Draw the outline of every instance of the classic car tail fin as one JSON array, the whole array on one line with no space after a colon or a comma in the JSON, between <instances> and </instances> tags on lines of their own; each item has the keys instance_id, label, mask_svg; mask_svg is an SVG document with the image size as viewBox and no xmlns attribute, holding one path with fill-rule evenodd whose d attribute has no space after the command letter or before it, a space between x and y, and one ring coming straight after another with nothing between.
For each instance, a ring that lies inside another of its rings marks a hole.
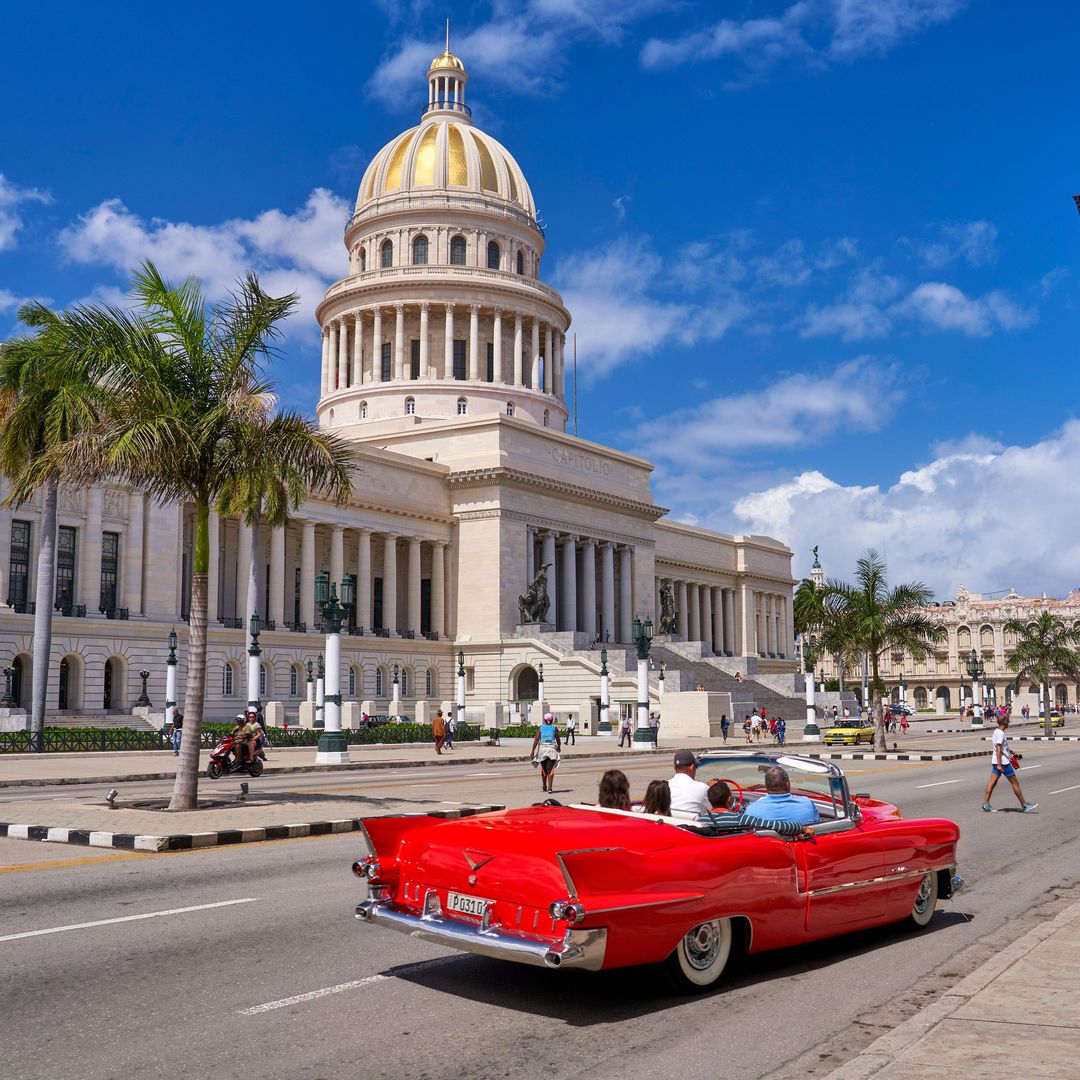
<instances>
[{"instance_id":1,"label":"classic car tail fin","mask_svg":"<svg viewBox=\"0 0 1080 1080\"><path fill-rule=\"evenodd\" d=\"M673 904L699 899L703 893L693 890L673 890L657 888L655 879L651 882L643 879L640 854L621 848L607 848L559 852L558 858L570 895L582 899L587 909L594 912Z\"/></svg>"}]
</instances>

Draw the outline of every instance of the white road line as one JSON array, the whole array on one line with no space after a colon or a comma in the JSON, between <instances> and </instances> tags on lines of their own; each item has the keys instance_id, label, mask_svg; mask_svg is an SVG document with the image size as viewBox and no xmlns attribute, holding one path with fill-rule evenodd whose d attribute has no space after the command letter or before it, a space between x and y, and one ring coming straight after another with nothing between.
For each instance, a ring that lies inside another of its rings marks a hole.
<instances>
[{"instance_id":1,"label":"white road line","mask_svg":"<svg viewBox=\"0 0 1080 1080\"><path fill-rule=\"evenodd\" d=\"M442 957L397 968L390 974L379 974L356 980L265 1003L239 1011L239 1015L247 1016L256 1015L292 1005L306 1003L328 996L384 981L419 970L443 964L459 958L458 955Z\"/></svg>"},{"instance_id":2,"label":"white road line","mask_svg":"<svg viewBox=\"0 0 1080 1080\"><path fill-rule=\"evenodd\" d=\"M1048 794L1055 794L1067 792L1074 790L1080 789L1080 785L1075 785L1066 788L1048 792Z\"/></svg>"},{"instance_id":3,"label":"white road line","mask_svg":"<svg viewBox=\"0 0 1080 1080\"><path fill-rule=\"evenodd\" d=\"M0 942L8 941L106 925L115 924L218 908L257 901L258 898L243 898L212 903L101 920L0 936Z\"/></svg>"},{"instance_id":4,"label":"white road line","mask_svg":"<svg viewBox=\"0 0 1080 1080\"><path fill-rule=\"evenodd\" d=\"M1033 765L1026 765L1022 767L1022 771L1026 772L1042 767L1042 764L1035 764Z\"/></svg>"},{"instance_id":5,"label":"white road line","mask_svg":"<svg viewBox=\"0 0 1080 1080\"><path fill-rule=\"evenodd\" d=\"M961 779L955 779L951 780L943 781L922 785L918 785L917 788L928 788L961 782Z\"/></svg>"}]
</instances>

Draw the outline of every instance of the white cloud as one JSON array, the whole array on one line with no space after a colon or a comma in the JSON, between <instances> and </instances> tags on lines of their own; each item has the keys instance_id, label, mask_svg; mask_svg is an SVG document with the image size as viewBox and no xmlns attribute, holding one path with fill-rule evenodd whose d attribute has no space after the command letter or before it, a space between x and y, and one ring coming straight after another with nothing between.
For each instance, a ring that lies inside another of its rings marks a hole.
<instances>
[{"instance_id":1,"label":"white cloud","mask_svg":"<svg viewBox=\"0 0 1080 1080\"><path fill-rule=\"evenodd\" d=\"M11 250L17 246L17 234L24 222L19 209L22 204L29 203L48 204L53 200L48 192L34 188L20 188L0 173L0 251Z\"/></svg>"},{"instance_id":2,"label":"white cloud","mask_svg":"<svg viewBox=\"0 0 1080 1080\"><path fill-rule=\"evenodd\" d=\"M1073 489L1080 466L1080 421L1071 421L1034 445L1001 447L977 441L951 447L925 465L905 472L887 486L841 486L819 472L805 472L744 496L735 503L737 527L781 538L796 550L796 575L809 571L809 548L818 543L827 575L849 579L857 556L873 545L886 555L891 581L925 580L941 599L951 597L962 582L978 591L991 591L1015 584L1021 592L1037 595L1044 590L1060 595L1077 586L1080 557L1080 504L1064 495ZM1052 514L1054 529L1040 527Z\"/></svg>"},{"instance_id":3,"label":"white cloud","mask_svg":"<svg viewBox=\"0 0 1080 1080\"><path fill-rule=\"evenodd\" d=\"M955 331L971 336L986 336L997 330L1015 330L1030 326L1035 320L1034 312L1017 305L1000 291L990 292L981 297L970 298L953 285L937 282L927 282L916 287L907 298L894 308L897 313L914 317L932 330Z\"/></svg>"},{"instance_id":4,"label":"white cloud","mask_svg":"<svg viewBox=\"0 0 1080 1080\"><path fill-rule=\"evenodd\" d=\"M0 288L0 314L6 313L7 311L15 309L23 303L26 298L19 296L5 288Z\"/></svg>"},{"instance_id":5,"label":"white cloud","mask_svg":"<svg viewBox=\"0 0 1080 1080\"><path fill-rule=\"evenodd\" d=\"M838 335L845 343L884 337L891 331L892 323L886 314L871 303L841 302L820 307L812 304L808 306L800 336L811 337Z\"/></svg>"},{"instance_id":6,"label":"white cloud","mask_svg":"<svg viewBox=\"0 0 1080 1080\"><path fill-rule=\"evenodd\" d=\"M963 7L963 0L800 0L774 16L745 19L723 19L706 28L670 39L651 38L641 50L640 61L645 68L666 68L723 57L736 57L748 70L760 72L790 58L801 58L817 68L833 61L843 61L886 52L933 25L950 19Z\"/></svg>"},{"instance_id":7,"label":"white cloud","mask_svg":"<svg viewBox=\"0 0 1080 1080\"><path fill-rule=\"evenodd\" d=\"M936 239L917 246L920 257L927 266L933 269L940 269L962 260L975 268L995 262L997 256L996 243L998 232L996 226L985 220L963 223L950 223L940 226Z\"/></svg>"},{"instance_id":8,"label":"white cloud","mask_svg":"<svg viewBox=\"0 0 1080 1080\"><path fill-rule=\"evenodd\" d=\"M625 360L650 355L666 342L684 346L721 338L744 313L742 302L733 295L715 297L707 304L672 301L661 296L666 272L665 264L645 242L621 239L609 245L565 258L559 264L556 282L573 317L579 344L579 358L584 375L593 378L605 375Z\"/></svg>"},{"instance_id":9,"label":"white cloud","mask_svg":"<svg viewBox=\"0 0 1080 1080\"><path fill-rule=\"evenodd\" d=\"M346 201L321 188L311 192L304 206L289 214L273 208L251 219L234 219L216 224L202 225L156 218L146 222L117 199L107 200L87 212L60 233L59 244L66 257L77 263L108 266L124 274L149 258L172 280L194 275L200 279L212 299L223 297L250 268L258 272L262 286L272 293L299 292L303 309L309 314L329 283L348 269L341 239L349 208Z\"/></svg>"}]
</instances>

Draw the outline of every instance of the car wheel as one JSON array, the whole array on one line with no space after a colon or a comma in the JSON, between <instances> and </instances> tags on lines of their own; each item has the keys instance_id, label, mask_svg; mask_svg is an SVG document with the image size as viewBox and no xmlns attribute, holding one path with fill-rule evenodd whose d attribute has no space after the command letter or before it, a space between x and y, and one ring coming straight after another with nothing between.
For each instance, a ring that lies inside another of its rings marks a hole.
<instances>
[{"instance_id":1,"label":"car wheel","mask_svg":"<svg viewBox=\"0 0 1080 1080\"><path fill-rule=\"evenodd\" d=\"M937 897L935 873L931 871L922 876L911 913L908 918L911 925L917 928L922 928L928 925L936 911Z\"/></svg>"},{"instance_id":2,"label":"car wheel","mask_svg":"<svg viewBox=\"0 0 1080 1080\"><path fill-rule=\"evenodd\" d=\"M665 962L665 969L669 980L676 991L682 993L695 993L711 988L721 977L731 956L733 939L731 919L721 919L700 924L687 932Z\"/></svg>"}]
</instances>

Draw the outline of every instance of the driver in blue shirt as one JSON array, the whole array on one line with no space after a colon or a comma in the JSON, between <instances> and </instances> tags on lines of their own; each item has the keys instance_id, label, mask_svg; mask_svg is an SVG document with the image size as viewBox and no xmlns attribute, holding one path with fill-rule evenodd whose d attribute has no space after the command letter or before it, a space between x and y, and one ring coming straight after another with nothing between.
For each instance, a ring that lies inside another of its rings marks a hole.
<instances>
[{"instance_id":1,"label":"driver in blue shirt","mask_svg":"<svg viewBox=\"0 0 1080 1080\"><path fill-rule=\"evenodd\" d=\"M790 791L790 779L788 773L781 766L772 766L765 771L764 778L766 795L753 803L751 807L754 817L766 819L792 822L803 825L810 825L819 822L820 818L818 810L812 800L804 796L792 795Z\"/></svg>"}]
</instances>

